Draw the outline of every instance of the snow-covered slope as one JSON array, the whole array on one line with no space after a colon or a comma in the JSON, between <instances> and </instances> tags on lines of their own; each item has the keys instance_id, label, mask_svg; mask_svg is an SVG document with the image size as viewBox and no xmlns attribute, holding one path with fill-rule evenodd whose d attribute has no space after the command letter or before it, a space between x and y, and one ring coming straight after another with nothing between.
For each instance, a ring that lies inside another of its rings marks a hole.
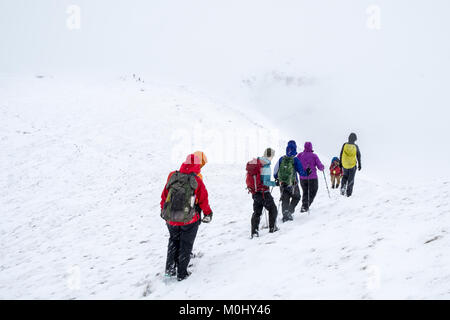
<instances>
[{"instance_id":1,"label":"snow-covered slope","mask_svg":"<svg viewBox=\"0 0 450 320\"><path fill-rule=\"evenodd\" d=\"M353 198L341 198L334 189L329 200L322 178L318 196L309 215L296 213L292 223L283 224L279 220L280 231L272 235L263 230L259 239L249 239L252 202L244 187L244 163L270 145L281 155L287 138L260 115L250 116L241 112L239 107L227 105L186 88L137 82L129 76L116 80L94 79L76 79L46 76L42 78L3 76L0 80L0 169L3 173L0 177L0 298L144 298L149 299L172 298L253 298L257 299L328 298L450 298L450 262L447 252L450 245L450 207L448 203L450 180L444 178L429 185L418 184L402 188L367 180L358 172ZM162 281L168 233L159 215L160 195L168 173L177 168L187 153L198 149L205 151L210 161L203 171L214 215L211 225L202 224L194 247L193 275L184 282L168 283ZM322 154L325 165L334 154ZM275 200L280 194L274 189Z\"/></svg>"}]
</instances>

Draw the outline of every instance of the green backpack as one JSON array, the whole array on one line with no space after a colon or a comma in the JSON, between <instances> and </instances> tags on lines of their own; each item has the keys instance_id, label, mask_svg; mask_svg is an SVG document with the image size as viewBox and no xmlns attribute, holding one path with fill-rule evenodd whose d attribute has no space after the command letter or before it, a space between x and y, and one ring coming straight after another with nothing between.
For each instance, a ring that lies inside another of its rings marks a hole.
<instances>
[{"instance_id":1,"label":"green backpack","mask_svg":"<svg viewBox=\"0 0 450 320\"><path fill-rule=\"evenodd\" d=\"M177 171L169 178L166 188L169 191L161 213L162 218L167 221L186 223L193 219L195 212L194 206L195 200L195 191L198 186L198 184L195 178L195 174L184 174Z\"/></svg>"},{"instance_id":2,"label":"green backpack","mask_svg":"<svg viewBox=\"0 0 450 320\"><path fill-rule=\"evenodd\" d=\"M279 165L278 178L280 183L284 183L290 186L294 185L295 180L295 176L294 157L284 156L282 159L280 166Z\"/></svg>"}]
</instances>

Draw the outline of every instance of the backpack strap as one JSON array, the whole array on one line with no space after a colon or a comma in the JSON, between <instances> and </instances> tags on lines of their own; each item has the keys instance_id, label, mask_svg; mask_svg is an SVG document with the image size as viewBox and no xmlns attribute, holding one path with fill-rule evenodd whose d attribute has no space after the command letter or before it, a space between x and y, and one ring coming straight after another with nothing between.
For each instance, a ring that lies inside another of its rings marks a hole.
<instances>
[{"instance_id":1,"label":"backpack strap","mask_svg":"<svg viewBox=\"0 0 450 320\"><path fill-rule=\"evenodd\" d=\"M166 186L166 189L169 190L169 189L174 182L174 179L173 179L175 175L176 175L180 172L179 171L176 171L172 172L172 173L169 178Z\"/></svg>"},{"instance_id":2,"label":"backpack strap","mask_svg":"<svg viewBox=\"0 0 450 320\"><path fill-rule=\"evenodd\" d=\"M194 195L195 193L195 191L198 187L198 183L196 179L197 175L196 173L192 172L189 174L190 178L189 181L190 185L193 190Z\"/></svg>"}]
</instances>

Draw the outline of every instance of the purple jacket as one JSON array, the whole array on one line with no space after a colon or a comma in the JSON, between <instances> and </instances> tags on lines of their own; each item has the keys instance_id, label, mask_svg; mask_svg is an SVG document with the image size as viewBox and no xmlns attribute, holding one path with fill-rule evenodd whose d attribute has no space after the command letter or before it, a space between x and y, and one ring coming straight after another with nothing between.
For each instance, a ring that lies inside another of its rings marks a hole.
<instances>
[{"instance_id":1,"label":"purple jacket","mask_svg":"<svg viewBox=\"0 0 450 320\"><path fill-rule=\"evenodd\" d=\"M306 142L304 146L304 151L298 154L297 157L301 162L304 169L310 168L312 173L308 176L300 176L301 181L302 180L315 179L319 178L317 176L317 172L316 168L317 168L321 171L324 171L324 167L319 158L314 152L312 147L312 143L310 142Z\"/></svg>"}]
</instances>

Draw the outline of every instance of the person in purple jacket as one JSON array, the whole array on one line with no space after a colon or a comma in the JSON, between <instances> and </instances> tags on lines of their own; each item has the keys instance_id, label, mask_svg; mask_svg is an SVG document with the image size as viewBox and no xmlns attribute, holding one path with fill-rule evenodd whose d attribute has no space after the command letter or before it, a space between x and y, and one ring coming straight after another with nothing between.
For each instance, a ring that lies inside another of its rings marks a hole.
<instances>
[{"instance_id":1,"label":"person in purple jacket","mask_svg":"<svg viewBox=\"0 0 450 320\"><path fill-rule=\"evenodd\" d=\"M295 209L301 198L300 190L298 184L298 180L297 173L301 176L306 176L310 174L312 170L304 170L300 161L297 157L297 146L295 140L290 140L286 148L286 155L281 157L274 167L274 177L280 187L281 203L282 214L283 216L282 221L284 222L293 220L292 214L295 212Z\"/></svg>"},{"instance_id":2,"label":"person in purple jacket","mask_svg":"<svg viewBox=\"0 0 450 320\"><path fill-rule=\"evenodd\" d=\"M300 176L300 183L303 193L301 212L309 211L309 207L310 207L317 193L318 189L318 179L317 172L316 168L323 172L324 167L319 158L314 152L311 142L305 142L304 147L304 151L298 154L297 157L302 164L303 168L311 170L311 174L307 176Z\"/></svg>"}]
</instances>

